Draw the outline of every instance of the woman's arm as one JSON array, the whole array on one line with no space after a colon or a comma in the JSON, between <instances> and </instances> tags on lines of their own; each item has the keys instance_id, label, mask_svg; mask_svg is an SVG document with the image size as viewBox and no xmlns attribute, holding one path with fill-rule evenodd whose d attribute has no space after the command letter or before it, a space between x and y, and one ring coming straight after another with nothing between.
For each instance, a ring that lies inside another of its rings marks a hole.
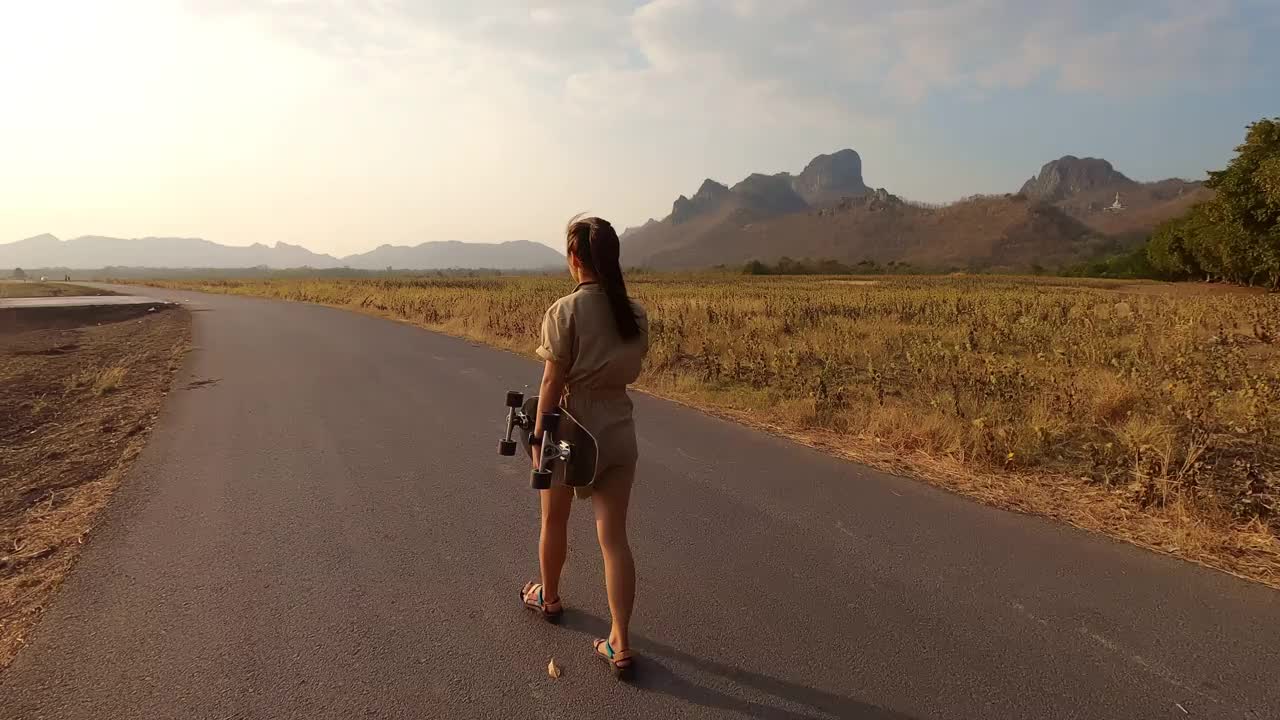
<instances>
[{"instance_id":1,"label":"woman's arm","mask_svg":"<svg viewBox=\"0 0 1280 720\"><path fill-rule=\"evenodd\" d=\"M543 432L542 421L543 413L554 412L558 409L565 385L565 374L563 368L553 360L546 360L544 368L544 372L540 387L537 414L535 421L534 437L540 438ZM533 448L533 463L535 467L540 466L540 443L534 443Z\"/></svg>"}]
</instances>

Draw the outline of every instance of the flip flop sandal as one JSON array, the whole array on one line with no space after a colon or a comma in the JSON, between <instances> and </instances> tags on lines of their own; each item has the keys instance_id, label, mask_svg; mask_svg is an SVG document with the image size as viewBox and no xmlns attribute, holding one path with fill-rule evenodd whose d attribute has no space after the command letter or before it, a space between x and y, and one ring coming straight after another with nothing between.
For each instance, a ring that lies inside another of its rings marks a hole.
<instances>
[{"instance_id":1,"label":"flip flop sandal","mask_svg":"<svg viewBox=\"0 0 1280 720\"><path fill-rule=\"evenodd\" d=\"M549 622L558 622L563 612L561 601L557 600L550 602L545 601L543 595L543 587L540 583L528 582L521 591L521 599L526 610L536 612Z\"/></svg>"},{"instance_id":2,"label":"flip flop sandal","mask_svg":"<svg viewBox=\"0 0 1280 720\"><path fill-rule=\"evenodd\" d=\"M592 644L597 657L609 665L612 673L618 680L629 680L633 673L635 661L630 650L615 652L607 639L597 639Z\"/></svg>"}]
</instances>

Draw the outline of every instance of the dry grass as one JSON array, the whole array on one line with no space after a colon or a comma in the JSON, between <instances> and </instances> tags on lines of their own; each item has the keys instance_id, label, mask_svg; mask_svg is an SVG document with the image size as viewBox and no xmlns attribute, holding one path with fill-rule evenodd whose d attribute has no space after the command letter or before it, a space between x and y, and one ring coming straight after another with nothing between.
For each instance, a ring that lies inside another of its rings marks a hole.
<instances>
[{"instance_id":1,"label":"dry grass","mask_svg":"<svg viewBox=\"0 0 1280 720\"><path fill-rule=\"evenodd\" d=\"M99 326L0 334L0 461L0 670L9 663L78 555L80 547L106 502L143 446L165 393L189 342L190 317L184 310L173 309Z\"/></svg>"},{"instance_id":2,"label":"dry grass","mask_svg":"<svg viewBox=\"0 0 1280 720\"><path fill-rule=\"evenodd\" d=\"M123 382L124 378L128 371L128 368L120 366L114 366L102 370L96 373L92 386L93 391L96 395L100 395L117 390Z\"/></svg>"},{"instance_id":3,"label":"dry grass","mask_svg":"<svg viewBox=\"0 0 1280 720\"><path fill-rule=\"evenodd\" d=\"M855 285L816 278L657 275L635 277L630 287L651 315L652 348L640 385L645 390L770 430L854 460L913 474L1000 507L1047 516L1280 587L1280 546L1275 509L1280 459L1280 296L1199 291L1189 286L1025 278L882 278L872 285ZM183 287L329 304L397 318L526 354L534 346L543 309L571 287L563 278L473 278L185 283Z\"/></svg>"}]
</instances>

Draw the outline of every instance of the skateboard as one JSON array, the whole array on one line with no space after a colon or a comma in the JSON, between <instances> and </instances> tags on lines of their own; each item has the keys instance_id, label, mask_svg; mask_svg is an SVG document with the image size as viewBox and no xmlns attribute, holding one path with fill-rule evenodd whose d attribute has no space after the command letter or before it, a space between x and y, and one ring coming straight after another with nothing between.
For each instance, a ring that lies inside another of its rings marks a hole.
<instances>
[{"instance_id":1,"label":"skateboard","mask_svg":"<svg viewBox=\"0 0 1280 720\"><path fill-rule=\"evenodd\" d=\"M587 487L594 482L598 459L598 449L594 437L563 408L557 408L556 412L546 413L542 417L541 459L540 466L532 470L531 485L536 490L549 489L557 477L563 484L573 487ZM513 457L518 447L523 447L528 457L532 458L533 446L538 442L532 437L538 410L538 396L526 399L519 391L508 391L506 401L508 412L506 436L499 442L499 455ZM511 437L518 430L518 442Z\"/></svg>"}]
</instances>

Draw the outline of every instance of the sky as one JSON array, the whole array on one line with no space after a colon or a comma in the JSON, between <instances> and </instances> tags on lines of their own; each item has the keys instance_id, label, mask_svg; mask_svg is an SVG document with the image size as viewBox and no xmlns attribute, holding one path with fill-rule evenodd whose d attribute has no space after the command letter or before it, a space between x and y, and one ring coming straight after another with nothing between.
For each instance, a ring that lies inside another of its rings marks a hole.
<instances>
[{"instance_id":1,"label":"sky","mask_svg":"<svg viewBox=\"0 0 1280 720\"><path fill-rule=\"evenodd\" d=\"M0 0L0 243L37 235L188 236L236 245L285 241L341 256L391 242L533 240L560 247L565 220L586 211L625 227L668 214L676 195L693 193L707 176L731 184L753 172L800 171L812 156L850 147L862 154L866 183L914 200L942 202L977 193L1014 191L1044 163L1065 154L1104 157L1134 179L1200 178L1227 162L1249 122L1280 113L1280 3L1273 0L843 0L568 0L557 2L494 0Z\"/></svg>"}]
</instances>

